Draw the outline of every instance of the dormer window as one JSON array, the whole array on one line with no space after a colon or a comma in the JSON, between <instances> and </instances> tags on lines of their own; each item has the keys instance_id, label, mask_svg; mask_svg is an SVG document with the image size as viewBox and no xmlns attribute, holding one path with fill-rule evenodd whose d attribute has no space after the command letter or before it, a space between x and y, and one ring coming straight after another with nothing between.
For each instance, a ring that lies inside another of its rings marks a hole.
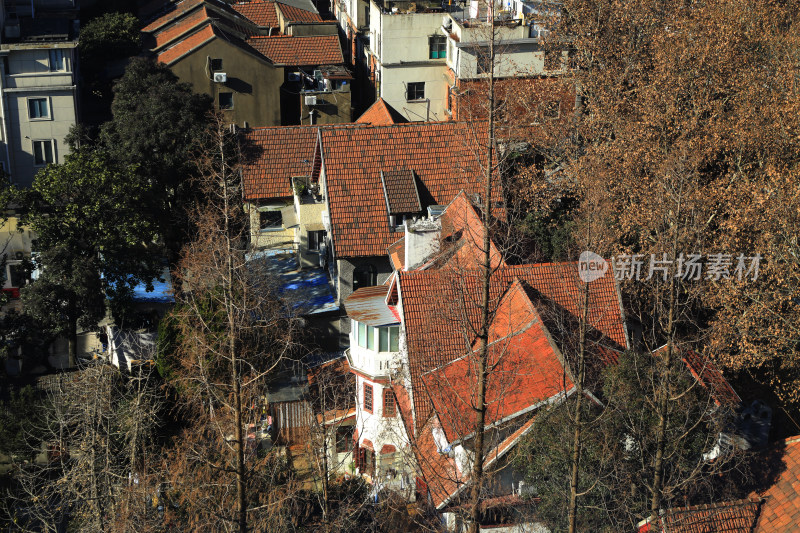
<instances>
[{"instance_id":1,"label":"dormer window","mask_svg":"<svg viewBox=\"0 0 800 533\"><path fill-rule=\"evenodd\" d=\"M404 220L409 220L421 213L422 209L414 173L411 169L405 168L386 170L381 170L381 178L387 209L389 227L394 231L403 230Z\"/></svg>"}]
</instances>

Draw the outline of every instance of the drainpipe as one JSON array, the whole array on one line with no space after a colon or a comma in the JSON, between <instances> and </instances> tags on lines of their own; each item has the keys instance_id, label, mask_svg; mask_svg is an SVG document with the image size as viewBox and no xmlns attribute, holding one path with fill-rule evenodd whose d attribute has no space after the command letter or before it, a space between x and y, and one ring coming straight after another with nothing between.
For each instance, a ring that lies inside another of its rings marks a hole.
<instances>
[{"instance_id":1,"label":"drainpipe","mask_svg":"<svg viewBox=\"0 0 800 533\"><path fill-rule=\"evenodd\" d=\"M10 177L12 174L11 170L13 166L10 156L9 146L10 139L8 133L9 130L7 122L8 113L7 109L8 105L5 89L5 78L8 73L3 69L2 73L0 75L0 89L2 101L2 106L0 106L0 119L5 150L6 159L8 166L6 170Z\"/></svg>"}]
</instances>

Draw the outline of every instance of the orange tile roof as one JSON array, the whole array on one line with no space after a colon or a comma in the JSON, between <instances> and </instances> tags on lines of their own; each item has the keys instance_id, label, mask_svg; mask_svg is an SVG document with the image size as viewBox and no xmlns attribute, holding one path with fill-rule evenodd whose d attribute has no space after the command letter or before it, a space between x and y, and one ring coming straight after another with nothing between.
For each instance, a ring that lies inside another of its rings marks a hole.
<instances>
[{"instance_id":1,"label":"orange tile roof","mask_svg":"<svg viewBox=\"0 0 800 533\"><path fill-rule=\"evenodd\" d=\"M168 65L213 39L216 35L215 29L211 23L207 23L202 29L184 38L157 54L157 61Z\"/></svg>"},{"instance_id":2,"label":"orange tile roof","mask_svg":"<svg viewBox=\"0 0 800 533\"><path fill-rule=\"evenodd\" d=\"M154 20L142 28L142 32L149 33L154 31L204 3L205 0L183 0L175 4L169 5L168 12Z\"/></svg>"},{"instance_id":3,"label":"orange tile roof","mask_svg":"<svg viewBox=\"0 0 800 533\"><path fill-rule=\"evenodd\" d=\"M784 466L776 482L759 495L765 499L755 533L780 533L792 531L800 524L800 436L796 436L778 443L774 447L779 454L782 448L781 460Z\"/></svg>"},{"instance_id":4,"label":"orange tile roof","mask_svg":"<svg viewBox=\"0 0 800 533\"><path fill-rule=\"evenodd\" d=\"M486 426L541 406L543 402L571 389L573 384L560 359L560 355L540 317L519 280L514 280L495 313L491 326L488 362L493 369L486 382ZM477 358L471 353L423 375L425 389L439 418L448 441L452 443L474 433L477 413Z\"/></svg>"},{"instance_id":5,"label":"orange tile roof","mask_svg":"<svg viewBox=\"0 0 800 533\"><path fill-rule=\"evenodd\" d=\"M275 64L291 66L316 66L330 64L343 64L344 60L338 36L334 35L318 36L287 36L282 35L269 37L251 37L246 40L248 44Z\"/></svg>"},{"instance_id":6,"label":"orange tile roof","mask_svg":"<svg viewBox=\"0 0 800 533\"><path fill-rule=\"evenodd\" d=\"M416 175L423 209L430 205L447 205L462 190L475 194L482 189L480 149L482 128L459 122L414 123L385 126L358 125L346 128L326 128L321 130L321 142L335 256L340 258L374 256L384 256L387 248L401 236L390 228L380 174L381 170L403 168L410 168Z\"/></svg>"},{"instance_id":7,"label":"orange tile roof","mask_svg":"<svg viewBox=\"0 0 800 533\"><path fill-rule=\"evenodd\" d=\"M472 351L480 320L480 270L443 270L398 272L408 350L413 405L416 416L416 426L421 427L430 412L431 406L424 393L421 374L442 366ZM505 266L494 272L491 283L490 306L497 309L509 287L517 279L522 282L531 300L538 306L542 300L546 300L575 317L579 316L583 283L577 278L577 263L558 263L552 264ZM627 344L620 301L613 276L605 276L589 284L589 322L609 343L623 347Z\"/></svg>"},{"instance_id":8,"label":"orange tile roof","mask_svg":"<svg viewBox=\"0 0 800 533\"><path fill-rule=\"evenodd\" d=\"M381 170L381 178L387 206L388 214L418 213L422 211L422 207L420 201L415 178L413 171L407 168L399 168L395 169L385 169Z\"/></svg>"},{"instance_id":9,"label":"orange tile roof","mask_svg":"<svg viewBox=\"0 0 800 533\"><path fill-rule=\"evenodd\" d=\"M278 8L283 15L286 22L301 22L309 23L322 22L321 16L317 13L282 3L278 3Z\"/></svg>"},{"instance_id":10,"label":"orange tile roof","mask_svg":"<svg viewBox=\"0 0 800 533\"><path fill-rule=\"evenodd\" d=\"M208 12L204 6L179 20L173 25L169 26L155 34L155 40L156 44L155 48L161 48L176 38L194 28L209 19Z\"/></svg>"},{"instance_id":11,"label":"orange tile roof","mask_svg":"<svg viewBox=\"0 0 800 533\"><path fill-rule=\"evenodd\" d=\"M243 16L258 26L266 28L278 28L279 24L275 2L259 0L252 0L252 1L233 4L231 7Z\"/></svg>"},{"instance_id":12,"label":"orange tile roof","mask_svg":"<svg viewBox=\"0 0 800 533\"><path fill-rule=\"evenodd\" d=\"M759 515L759 508L762 502L758 499L751 499L731 502L672 509L667 512L655 522L647 522L639 526L637 533L752 533ZM785 528L779 531L787 531Z\"/></svg>"},{"instance_id":13,"label":"orange tile roof","mask_svg":"<svg viewBox=\"0 0 800 533\"><path fill-rule=\"evenodd\" d=\"M395 109L387 103L380 97L376 102L369 107L355 122L359 123L377 125L388 125L408 122L408 120Z\"/></svg>"},{"instance_id":14,"label":"orange tile roof","mask_svg":"<svg viewBox=\"0 0 800 533\"><path fill-rule=\"evenodd\" d=\"M293 194L290 182L290 177L310 174L317 140L318 126L286 126L258 128L247 131L243 134L243 150L245 154L245 160L242 166L242 177L245 200L250 200L289 197Z\"/></svg>"},{"instance_id":15,"label":"orange tile roof","mask_svg":"<svg viewBox=\"0 0 800 533\"><path fill-rule=\"evenodd\" d=\"M439 255L433 259L434 265L444 268L456 269L475 268L482 264L485 231L482 219L466 194L462 191L447 207L441 217L441 235L442 245ZM494 242L490 238L490 263L493 269L503 265L504 261Z\"/></svg>"}]
</instances>

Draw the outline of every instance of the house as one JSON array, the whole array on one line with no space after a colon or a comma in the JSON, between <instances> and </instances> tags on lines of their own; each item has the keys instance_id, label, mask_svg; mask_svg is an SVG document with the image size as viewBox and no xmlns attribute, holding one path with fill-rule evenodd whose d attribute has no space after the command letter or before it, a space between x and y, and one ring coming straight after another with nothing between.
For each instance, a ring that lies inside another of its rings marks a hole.
<instances>
[{"instance_id":1,"label":"house","mask_svg":"<svg viewBox=\"0 0 800 533\"><path fill-rule=\"evenodd\" d=\"M359 288L384 283L393 271L386 250L403 235L405 221L424 218L428 211L449 204L461 190L469 194L478 194L482 191L483 171L481 153L486 144L484 123L412 123L383 126L362 125L320 128L310 182L318 185L327 207L322 219L327 235L328 267L338 300L343 303L348 295ZM349 320L342 324L343 333L349 332Z\"/></svg>"},{"instance_id":2,"label":"house","mask_svg":"<svg viewBox=\"0 0 800 533\"><path fill-rule=\"evenodd\" d=\"M78 14L73 2L65 0L50 0L35 3L21 1L5 2L0 10L0 42L2 105L0 109L2 120L2 148L0 152L0 170L9 174L11 182L21 187L29 187L38 171L49 163L62 163L70 148L64 140L70 129L77 122L78 108L78 64L76 50L79 29Z\"/></svg>"},{"instance_id":3,"label":"house","mask_svg":"<svg viewBox=\"0 0 800 533\"><path fill-rule=\"evenodd\" d=\"M445 40L441 33L442 18L447 6L441 2L427 1L395 1L371 0L362 9L368 9L362 39L366 46L360 47L364 55L357 61L366 65L376 98L382 98L410 121L442 121L448 119L447 110L448 81L445 76L447 70Z\"/></svg>"},{"instance_id":4,"label":"house","mask_svg":"<svg viewBox=\"0 0 800 533\"><path fill-rule=\"evenodd\" d=\"M344 302L352 323L347 357L357 384L355 452L357 471L374 483L400 491L408 497L426 497L444 516L451 528L456 528L454 509L462 504L471 473L475 413L471 406L475 399L475 333L479 318L480 289L478 263L484 235L480 217L466 194L460 193L442 213L404 224L404 234L388 250L394 270L386 284L357 289ZM535 413L575 392L568 353L550 321L553 307L577 317L583 291L576 263L507 266L494 244L489 257L494 271L489 285L493 319L489 325L488 360L495 368L487 383L486 468L504 465L517 442L530 430ZM589 320L597 345L618 349L628 346L621 304L613 276L589 284L590 301ZM521 481L512 469L500 468L487 484L490 499L512 497Z\"/></svg>"},{"instance_id":5,"label":"house","mask_svg":"<svg viewBox=\"0 0 800 533\"><path fill-rule=\"evenodd\" d=\"M142 30L146 47L158 61L168 65L181 81L188 82L196 92L208 94L214 99L215 107L231 122L243 127L301 123L301 92L306 87L300 70L309 71L311 78L307 83L317 92L342 94L341 98L327 96L337 103L335 112L327 103L319 106L330 122L350 121L348 73L336 69L344 64L334 24L322 20L313 4L307 0L287 0L283 3L258 1L230 5L220 0L182 0L176 3L165 2L161 10L145 24ZM328 68L328 79L321 74L318 79L313 76L320 66Z\"/></svg>"}]
</instances>

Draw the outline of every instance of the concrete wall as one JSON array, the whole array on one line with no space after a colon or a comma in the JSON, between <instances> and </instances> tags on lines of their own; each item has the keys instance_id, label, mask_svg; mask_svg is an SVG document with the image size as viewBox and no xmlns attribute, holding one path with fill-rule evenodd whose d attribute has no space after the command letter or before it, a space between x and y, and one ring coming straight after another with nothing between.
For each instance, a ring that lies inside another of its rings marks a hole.
<instances>
[{"instance_id":1,"label":"concrete wall","mask_svg":"<svg viewBox=\"0 0 800 533\"><path fill-rule=\"evenodd\" d=\"M284 68L276 67L263 60L220 38L217 38L171 65L171 69L181 80L191 84L195 92L208 94L214 99L215 107L219 109L219 92L233 92L234 107L230 110L222 110L227 121L243 127L245 122L251 127L281 125L280 87L284 82ZM223 84L212 82L206 71L207 57L223 59L223 70L227 75L227 82Z\"/></svg>"},{"instance_id":2,"label":"concrete wall","mask_svg":"<svg viewBox=\"0 0 800 533\"><path fill-rule=\"evenodd\" d=\"M447 66L445 58L430 59L429 36L440 35L443 13L383 13L381 9L375 2L371 2L370 31L370 50L378 60L377 77L378 95L409 119L413 121L428 120L445 120L446 96L448 86L444 76ZM424 100L408 101L407 96L407 83L425 82Z\"/></svg>"},{"instance_id":3,"label":"concrete wall","mask_svg":"<svg viewBox=\"0 0 800 533\"><path fill-rule=\"evenodd\" d=\"M23 187L29 187L38 171L45 165L35 166L33 146L34 141L51 141L53 149L53 159L55 163L63 163L69 149L64 140L70 129L77 121L77 93L73 69L74 63L74 49L70 42L62 45L30 49L18 47L2 48L7 53L9 72L3 75L3 115L6 123L0 134L8 149L8 160L5 153L0 154L14 183ZM29 118L28 98L47 98L50 116L45 118ZM61 71L50 71L50 50L58 48L64 54L66 69Z\"/></svg>"}]
</instances>

